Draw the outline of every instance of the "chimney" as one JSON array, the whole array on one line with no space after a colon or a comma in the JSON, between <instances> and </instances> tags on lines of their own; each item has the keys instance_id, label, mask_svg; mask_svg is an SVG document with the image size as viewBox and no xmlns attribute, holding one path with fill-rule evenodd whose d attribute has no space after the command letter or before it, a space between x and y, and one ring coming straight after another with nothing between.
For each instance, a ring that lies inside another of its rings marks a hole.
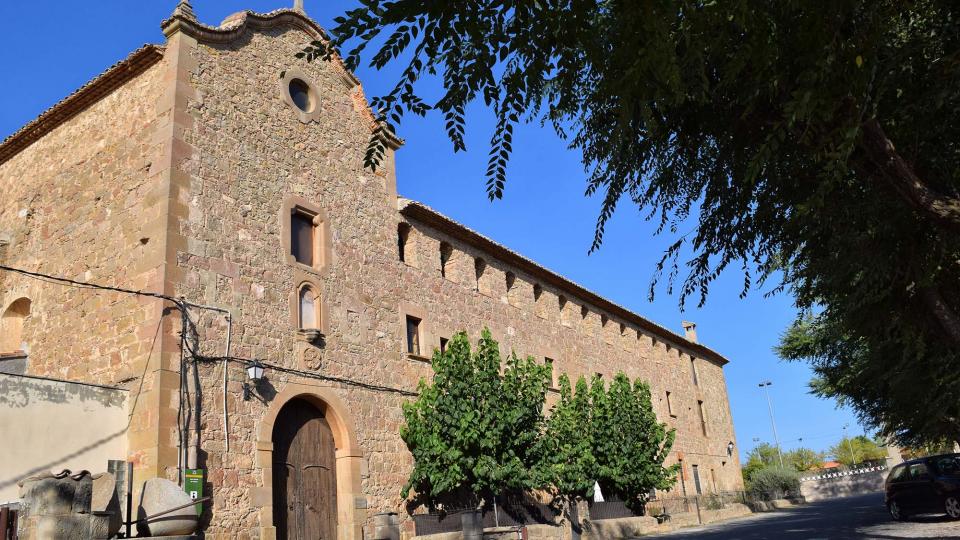
<instances>
[{"instance_id":1,"label":"chimney","mask_svg":"<svg viewBox=\"0 0 960 540\"><path fill-rule=\"evenodd\" d=\"M682 321L682 326L685 332L686 339L694 343L698 343L696 329L696 323L688 321Z\"/></svg>"}]
</instances>

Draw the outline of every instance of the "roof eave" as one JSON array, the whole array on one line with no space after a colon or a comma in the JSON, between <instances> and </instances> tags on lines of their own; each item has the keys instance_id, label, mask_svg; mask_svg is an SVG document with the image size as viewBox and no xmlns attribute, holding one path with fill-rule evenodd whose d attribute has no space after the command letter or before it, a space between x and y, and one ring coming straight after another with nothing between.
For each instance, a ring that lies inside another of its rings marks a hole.
<instances>
[{"instance_id":1,"label":"roof eave","mask_svg":"<svg viewBox=\"0 0 960 540\"><path fill-rule=\"evenodd\" d=\"M717 352L699 343L691 341L645 318L554 272L476 232L423 204L407 199L399 199L399 212L406 217L429 226L451 236L516 268L561 290L566 291L608 313L628 321L649 332L695 353L698 357L710 360L722 366L728 364L729 360Z\"/></svg>"}]
</instances>

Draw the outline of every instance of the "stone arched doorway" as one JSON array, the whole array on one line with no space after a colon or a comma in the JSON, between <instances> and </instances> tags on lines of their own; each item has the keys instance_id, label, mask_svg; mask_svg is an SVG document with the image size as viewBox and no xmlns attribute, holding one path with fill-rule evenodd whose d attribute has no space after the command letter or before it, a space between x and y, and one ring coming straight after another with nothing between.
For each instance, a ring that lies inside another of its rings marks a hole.
<instances>
[{"instance_id":1,"label":"stone arched doorway","mask_svg":"<svg viewBox=\"0 0 960 540\"><path fill-rule=\"evenodd\" d=\"M311 539L334 540L336 533L336 475L334 438L329 424L320 410L306 399L294 399L284 405L274 425L273 432L273 517L277 540L304 540Z\"/></svg>"},{"instance_id":2,"label":"stone arched doorway","mask_svg":"<svg viewBox=\"0 0 960 540\"><path fill-rule=\"evenodd\" d=\"M360 486L361 455L351 421L344 405L331 389L288 382L270 404L258 431L257 462L263 472L263 487L270 490L270 496L260 500L261 538L292 539L361 540L366 505ZM291 528L291 519L298 519L295 529Z\"/></svg>"}]
</instances>

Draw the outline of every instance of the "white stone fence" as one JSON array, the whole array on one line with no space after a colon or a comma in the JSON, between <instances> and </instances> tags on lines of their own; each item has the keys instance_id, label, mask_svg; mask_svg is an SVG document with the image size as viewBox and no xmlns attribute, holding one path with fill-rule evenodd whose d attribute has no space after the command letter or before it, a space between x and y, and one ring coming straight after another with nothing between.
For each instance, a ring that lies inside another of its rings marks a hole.
<instances>
[{"instance_id":1,"label":"white stone fence","mask_svg":"<svg viewBox=\"0 0 960 540\"><path fill-rule=\"evenodd\" d=\"M831 472L824 472L819 474L802 477L800 478L800 482L838 478L866 474L886 470L888 467L884 464L872 464L869 466Z\"/></svg>"}]
</instances>

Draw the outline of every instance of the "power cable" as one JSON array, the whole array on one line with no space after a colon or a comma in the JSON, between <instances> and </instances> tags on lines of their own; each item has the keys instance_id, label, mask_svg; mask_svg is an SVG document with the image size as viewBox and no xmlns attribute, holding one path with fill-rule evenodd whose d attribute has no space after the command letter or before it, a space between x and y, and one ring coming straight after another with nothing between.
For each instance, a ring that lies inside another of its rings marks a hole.
<instances>
[{"instance_id":1,"label":"power cable","mask_svg":"<svg viewBox=\"0 0 960 540\"><path fill-rule=\"evenodd\" d=\"M410 397L417 397L419 393L409 390L370 383L339 377L331 376L313 372L295 369L264 362L257 360L263 366L277 372L301 376L301 377L338 383L386 393L394 393ZM195 355L194 360L204 362L221 362L225 360L229 362L245 365L249 365L253 360L236 357L210 356Z\"/></svg>"}]
</instances>

